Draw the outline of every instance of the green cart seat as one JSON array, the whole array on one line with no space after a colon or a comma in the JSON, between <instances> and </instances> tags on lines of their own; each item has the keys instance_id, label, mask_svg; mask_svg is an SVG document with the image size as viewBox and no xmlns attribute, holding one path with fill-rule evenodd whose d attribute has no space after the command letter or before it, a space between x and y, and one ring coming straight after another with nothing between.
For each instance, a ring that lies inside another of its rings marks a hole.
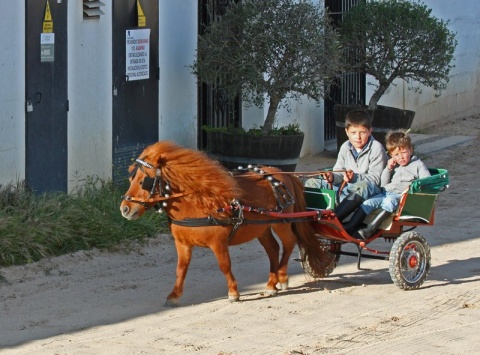
<instances>
[{"instance_id":1,"label":"green cart seat","mask_svg":"<svg viewBox=\"0 0 480 355\"><path fill-rule=\"evenodd\" d=\"M433 219L433 215L438 193L446 189L449 183L449 177L447 169L429 169L431 176L426 178L418 179L412 182L406 195L401 201L397 215L399 220L408 221L416 221L422 223L430 223Z\"/></svg>"}]
</instances>

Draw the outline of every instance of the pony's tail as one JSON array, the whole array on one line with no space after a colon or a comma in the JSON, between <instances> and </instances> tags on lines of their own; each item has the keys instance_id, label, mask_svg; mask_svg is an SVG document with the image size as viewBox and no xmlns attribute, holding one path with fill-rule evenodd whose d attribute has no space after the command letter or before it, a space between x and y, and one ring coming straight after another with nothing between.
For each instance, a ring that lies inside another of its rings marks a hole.
<instances>
[{"instance_id":1,"label":"pony's tail","mask_svg":"<svg viewBox=\"0 0 480 355\"><path fill-rule=\"evenodd\" d=\"M316 236L312 225L310 221L305 222L297 222L292 224L292 229L296 236L298 247L302 249L306 259L306 261L314 275L318 277L324 277L328 271L328 265L329 259L327 253L321 246ZM294 209L295 212L304 212L306 209L306 202L304 196L304 188L300 179L294 176L290 175L294 189L295 200Z\"/></svg>"}]
</instances>

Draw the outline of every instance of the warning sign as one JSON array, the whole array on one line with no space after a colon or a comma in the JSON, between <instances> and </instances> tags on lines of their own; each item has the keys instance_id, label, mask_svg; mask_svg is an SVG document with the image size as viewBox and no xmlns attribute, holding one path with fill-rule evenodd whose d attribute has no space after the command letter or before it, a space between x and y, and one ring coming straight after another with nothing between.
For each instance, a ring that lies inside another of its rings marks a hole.
<instances>
[{"instance_id":1,"label":"warning sign","mask_svg":"<svg viewBox=\"0 0 480 355\"><path fill-rule=\"evenodd\" d=\"M43 23L42 33L53 33L53 20L51 14L49 3L49 1L47 0L46 5Z\"/></svg>"},{"instance_id":2,"label":"warning sign","mask_svg":"<svg viewBox=\"0 0 480 355\"><path fill-rule=\"evenodd\" d=\"M149 79L149 59L150 29L135 29L126 31L126 81Z\"/></svg>"},{"instance_id":3,"label":"warning sign","mask_svg":"<svg viewBox=\"0 0 480 355\"><path fill-rule=\"evenodd\" d=\"M145 27L146 25L146 18L142 8L139 0L137 0L137 5L138 23L138 27Z\"/></svg>"}]
</instances>

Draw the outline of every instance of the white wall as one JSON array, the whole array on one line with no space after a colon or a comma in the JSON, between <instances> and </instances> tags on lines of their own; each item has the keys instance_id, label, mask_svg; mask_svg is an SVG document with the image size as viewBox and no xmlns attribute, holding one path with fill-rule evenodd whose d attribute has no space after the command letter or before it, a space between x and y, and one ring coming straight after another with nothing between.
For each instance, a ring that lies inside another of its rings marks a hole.
<instances>
[{"instance_id":1,"label":"white wall","mask_svg":"<svg viewBox=\"0 0 480 355\"><path fill-rule=\"evenodd\" d=\"M0 35L0 185L6 184L10 182L14 183L25 178L25 77L25 5L25 1L16 1L0 0L1 10Z\"/></svg>"},{"instance_id":2,"label":"white wall","mask_svg":"<svg viewBox=\"0 0 480 355\"><path fill-rule=\"evenodd\" d=\"M456 49L454 63L456 67L452 69L447 89L443 91L440 97L436 98L432 89L426 87L421 95L407 90L406 84L402 81L397 81L397 87L390 88L378 104L412 110L416 112L412 128L422 128L446 118L457 118L480 113L480 103L478 99L480 92L480 17L480 2L476 0L464 0L460 2L445 0L425 0L426 5L431 8L434 16L446 20L450 20L449 29L456 33L458 44ZM373 91L370 86L367 86L367 103Z\"/></svg>"},{"instance_id":3,"label":"white wall","mask_svg":"<svg viewBox=\"0 0 480 355\"><path fill-rule=\"evenodd\" d=\"M277 122L279 127L294 123L298 123L305 135L300 156L312 155L320 153L324 150L324 108L323 101L319 105L309 98L303 98L302 101L293 102L290 112L284 109L279 110Z\"/></svg>"},{"instance_id":4,"label":"white wall","mask_svg":"<svg viewBox=\"0 0 480 355\"><path fill-rule=\"evenodd\" d=\"M100 7L105 14L98 19L83 19L82 1L70 2L68 5L68 94L70 102L70 110L68 114L68 177L69 181L68 190L72 191L77 185L81 185L87 176L97 176L104 179L111 178L112 166L112 11L111 2L104 0L105 6Z\"/></svg>"},{"instance_id":5,"label":"white wall","mask_svg":"<svg viewBox=\"0 0 480 355\"><path fill-rule=\"evenodd\" d=\"M197 12L197 0L189 0L175 1L171 0L159 0L159 58L160 72L159 95L159 140L172 140L181 145L191 148L197 148L197 90L196 79L186 66L193 62L195 54L197 38Z\"/></svg>"}]
</instances>

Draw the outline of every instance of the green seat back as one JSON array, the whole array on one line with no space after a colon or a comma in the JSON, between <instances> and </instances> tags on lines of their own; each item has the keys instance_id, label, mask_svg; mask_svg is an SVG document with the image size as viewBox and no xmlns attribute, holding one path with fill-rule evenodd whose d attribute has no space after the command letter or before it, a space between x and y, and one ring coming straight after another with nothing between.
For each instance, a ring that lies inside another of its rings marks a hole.
<instances>
[{"instance_id":1,"label":"green seat back","mask_svg":"<svg viewBox=\"0 0 480 355\"><path fill-rule=\"evenodd\" d=\"M429 169L431 176L413 181L410 186L408 193L419 193L417 192L426 193L437 193L444 190L448 186L449 182L449 177L447 169Z\"/></svg>"}]
</instances>

